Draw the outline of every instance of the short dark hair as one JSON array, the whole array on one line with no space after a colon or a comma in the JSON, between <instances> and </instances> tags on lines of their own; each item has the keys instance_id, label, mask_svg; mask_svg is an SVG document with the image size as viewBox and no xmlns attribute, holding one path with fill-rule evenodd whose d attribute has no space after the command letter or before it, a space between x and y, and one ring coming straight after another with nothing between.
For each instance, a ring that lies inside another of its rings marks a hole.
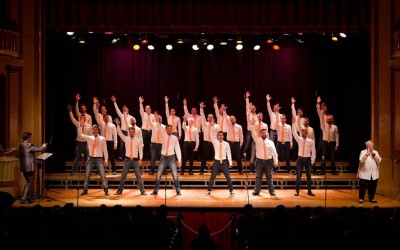
<instances>
[{"instance_id":1,"label":"short dark hair","mask_svg":"<svg viewBox=\"0 0 400 250\"><path fill-rule=\"evenodd\" d=\"M22 136L22 137L24 141L30 138L32 134L31 132L24 132Z\"/></svg>"}]
</instances>

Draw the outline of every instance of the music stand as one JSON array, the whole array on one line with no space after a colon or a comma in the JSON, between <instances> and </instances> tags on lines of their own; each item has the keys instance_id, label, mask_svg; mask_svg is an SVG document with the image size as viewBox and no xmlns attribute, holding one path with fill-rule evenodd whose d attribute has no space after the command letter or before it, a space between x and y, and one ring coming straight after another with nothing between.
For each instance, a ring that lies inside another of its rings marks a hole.
<instances>
[{"instance_id":1,"label":"music stand","mask_svg":"<svg viewBox=\"0 0 400 250\"><path fill-rule=\"evenodd\" d=\"M46 160L52 156L54 154L50 153L47 153L47 152L42 154L36 158L38 161L38 165L40 165L39 170L38 179L39 177L39 199L47 198L48 201L55 200L47 195L44 189L45 185L45 171L46 165L45 167L46 161Z\"/></svg>"}]
</instances>

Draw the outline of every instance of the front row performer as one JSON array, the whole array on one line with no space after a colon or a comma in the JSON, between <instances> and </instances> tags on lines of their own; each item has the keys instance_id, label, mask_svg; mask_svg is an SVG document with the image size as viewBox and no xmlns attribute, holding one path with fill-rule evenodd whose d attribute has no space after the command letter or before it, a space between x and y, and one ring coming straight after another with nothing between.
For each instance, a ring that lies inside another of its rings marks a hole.
<instances>
[{"instance_id":1,"label":"front row performer","mask_svg":"<svg viewBox=\"0 0 400 250\"><path fill-rule=\"evenodd\" d=\"M213 164L211 176L208 183L208 190L205 195L210 195L212 187L213 187L215 178L217 174L221 171L224 175L227 181L229 190L231 195L234 195L233 188L232 180L230 176L230 172L229 170L232 166L232 158L230 146L228 142L224 141L224 135L222 131L219 131L217 135L217 140L215 139L212 141L214 148L215 155L214 160L214 164Z\"/></svg>"},{"instance_id":2,"label":"front row performer","mask_svg":"<svg viewBox=\"0 0 400 250\"><path fill-rule=\"evenodd\" d=\"M142 165L143 151L143 137L135 137L135 127L132 126L128 128L128 136L124 135L120 127L120 121L117 117L114 122L117 124L117 128L118 134L121 138L125 144L125 158L123 167L120 181L117 192L116 191L115 195L120 195L123 191L126 178L128 174L130 168L133 167L138 185L141 195L146 195L143 182L141 175L141 171L140 166Z\"/></svg>"},{"instance_id":3,"label":"front row performer","mask_svg":"<svg viewBox=\"0 0 400 250\"><path fill-rule=\"evenodd\" d=\"M374 150L374 145L373 141L369 140L365 143L367 149L361 150L359 158L360 163L357 176L358 176L360 180L359 195L359 203L363 203L366 189L368 189L368 197L370 202L376 203L375 196L377 185L379 177L379 164L382 160L378 152L379 151Z\"/></svg>"},{"instance_id":4,"label":"front row performer","mask_svg":"<svg viewBox=\"0 0 400 250\"><path fill-rule=\"evenodd\" d=\"M178 137L172 134L172 125L168 124L166 128L167 133L162 135L162 148L160 162L157 173L154 189L151 195L157 195L158 193L161 177L167 165L169 166L172 174L177 195L181 195L180 188L180 183L178 177L178 172L177 168L182 166L181 157L181 151L179 143ZM178 160L178 162L175 161Z\"/></svg>"},{"instance_id":5,"label":"front row performer","mask_svg":"<svg viewBox=\"0 0 400 250\"><path fill-rule=\"evenodd\" d=\"M108 183L105 174L105 168L108 164L108 153L106 143L106 139L102 136L99 135L99 125L92 125L92 131L93 135L89 136L84 134L82 134L81 130L78 130L78 134L79 138L83 138L86 139L88 148L89 155L86 166L85 177L82 195L88 195L88 188L90 176L93 169L95 167L97 168L100 175L104 190L105 195L109 195L108 188Z\"/></svg>"},{"instance_id":6,"label":"front row performer","mask_svg":"<svg viewBox=\"0 0 400 250\"><path fill-rule=\"evenodd\" d=\"M256 196L260 194L262 183L263 174L265 173L266 175L267 184L270 196L276 196L274 188L273 180L272 175L274 168L278 166L278 155L273 141L267 138L267 130L263 128L259 132L261 136L258 136L257 126L253 126L252 132L252 136L255 143L256 158L255 162L256 178L255 188L252 194Z\"/></svg>"},{"instance_id":7,"label":"front row performer","mask_svg":"<svg viewBox=\"0 0 400 250\"><path fill-rule=\"evenodd\" d=\"M296 191L294 195L298 197L300 187L303 168L304 166L306 171L308 195L311 196L316 196L311 190L311 168L315 161L316 155L315 144L313 140L307 137L307 129L302 125L300 129L301 133L301 137L297 134L296 129L296 119L294 116L292 119L292 133L294 137L298 144L298 155L296 167L297 174L296 179Z\"/></svg>"}]
</instances>

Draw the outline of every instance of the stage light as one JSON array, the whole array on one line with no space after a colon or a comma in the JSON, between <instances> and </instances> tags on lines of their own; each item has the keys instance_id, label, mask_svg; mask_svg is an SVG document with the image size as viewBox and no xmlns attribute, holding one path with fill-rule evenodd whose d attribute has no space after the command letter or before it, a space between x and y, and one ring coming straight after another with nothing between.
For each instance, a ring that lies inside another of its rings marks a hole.
<instances>
[{"instance_id":1,"label":"stage light","mask_svg":"<svg viewBox=\"0 0 400 250\"><path fill-rule=\"evenodd\" d=\"M257 45L254 45L253 49L256 51L260 49L260 45L259 44L255 44Z\"/></svg>"},{"instance_id":2,"label":"stage light","mask_svg":"<svg viewBox=\"0 0 400 250\"><path fill-rule=\"evenodd\" d=\"M192 45L192 49L196 51L199 50L199 46L197 44L193 44L195 45Z\"/></svg>"},{"instance_id":3,"label":"stage light","mask_svg":"<svg viewBox=\"0 0 400 250\"><path fill-rule=\"evenodd\" d=\"M116 43L120 40L119 38L115 38L113 39L112 39L111 43L115 44Z\"/></svg>"},{"instance_id":4,"label":"stage light","mask_svg":"<svg viewBox=\"0 0 400 250\"><path fill-rule=\"evenodd\" d=\"M212 49L213 51L214 45L210 44L209 44L207 45L207 49L211 51Z\"/></svg>"},{"instance_id":5,"label":"stage light","mask_svg":"<svg viewBox=\"0 0 400 250\"><path fill-rule=\"evenodd\" d=\"M79 37L79 43L81 44L85 44L86 42L82 36L80 39Z\"/></svg>"},{"instance_id":6,"label":"stage light","mask_svg":"<svg viewBox=\"0 0 400 250\"><path fill-rule=\"evenodd\" d=\"M338 40L338 37L336 35L332 34L331 40L335 42L339 41Z\"/></svg>"},{"instance_id":7,"label":"stage light","mask_svg":"<svg viewBox=\"0 0 400 250\"><path fill-rule=\"evenodd\" d=\"M242 50L243 49L243 45L241 44L237 44L236 47L237 50Z\"/></svg>"},{"instance_id":8,"label":"stage light","mask_svg":"<svg viewBox=\"0 0 400 250\"><path fill-rule=\"evenodd\" d=\"M266 44L273 44L274 40L270 37L269 36L266 40Z\"/></svg>"},{"instance_id":9,"label":"stage light","mask_svg":"<svg viewBox=\"0 0 400 250\"><path fill-rule=\"evenodd\" d=\"M152 45L150 44L146 47L150 50L154 50L156 48Z\"/></svg>"},{"instance_id":10,"label":"stage light","mask_svg":"<svg viewBox=\"0 0 400 250\"><path fill-rule=\"evenodd\" d=\"M276 51L280 50L280 49L279 45L276 44L271 47Z\"/></svg>"},{"instance_id":11,"label":"stage light","mask_svg":"<svg viewBox=\"0 0 400 250\"><path fill-rule=\"evenodd\" d=\"M66 34L70 36L74 35L74 32L67 32Z\"/></svg>"},{"instance_id":12,"label":"stage light","mask_svg":"<svg viewBox=\"0 0 400 250\"><path fill-rule=\"evenodd\" d=\"M107 35L112 35L114 33L110 31L108 31L104 33Z\"/></svg>"},{"instance_id":13,"label":"stage light","mask_svg":"<svg viewBox=\"0 0 400 250\"><path fill-rule=\"evenodd\" d=\"M137 51L138 50L140 49L140 45L138 44L134 44L133 46L133 50Z\"/></svg>"},{"instance_id":14,"label":"stage light","mask_svg":"<svg viewBox=\"0 0 400 250\"><path fill-rule=\"evenodd\" d=\"M346 38L348 36L344 33L339 33L339 36L343 38Z\"/></svg>"},{"instance_id":15,"label":"stage light","mask_svg":"<svg viewBox=\"0 0 400 250\"><path fill-rule=\"evenodd\" d=\"M222 46L227 45L227 42L226 41L222 41L221 40L220 45L224 45Z\"/></svg>"},{"instance_id":16,"label":"stage light","mask_svg":"<svg viewBox=\"0 0 400 250\"><path fill-rule=\"evenodd\" d=\"M139 42L144 45L148 44L148 40L146 39L144 39Z\"/></svg>"},{"instance_id":17,"label":"stage light","mask_svg":"<svg viewBox=\"0 0 400 250\"><path fill-rule=\"evenodd\" d=\"M172 50L173 48L174 47L170 44L167 44L166 47L167 50Z\"/></svg>"},{"instance_id":18,"label":"stage light","mask_svg":"<svg viewBox=\"0 0 400 250\"><path fill-rule=\"evenodd\" d=\"M183 44L184 43L183 39L178 39L177 42L179 44Z\"/></svg>"}]
</instances>

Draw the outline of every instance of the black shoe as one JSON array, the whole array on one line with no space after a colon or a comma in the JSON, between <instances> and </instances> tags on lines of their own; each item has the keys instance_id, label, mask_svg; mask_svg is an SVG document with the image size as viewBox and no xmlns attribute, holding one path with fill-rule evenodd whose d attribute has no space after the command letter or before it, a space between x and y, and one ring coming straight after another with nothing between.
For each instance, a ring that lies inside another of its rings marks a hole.
<instances>
[{"instance_id":1,"label":"black shoe","mask_svg":"<svg viewBox=\"0 0 400 250\"><path fill-rule=\"evenodd\" d=\"M359 199L359 203L363 203L363 199Z\"/></svg>"},{"instance_id":2,"label":"black shoe","mask_svg":"<svg viewBox=\"0 0 400 250\"><path fill-rule=\"evenodd\" d=\"M295 196L299 196L299 193L297 192L293 195Z\"/></svg>"},{"instance_id":3,"label":"black shoe","mask_svg":"<svg viewBox=\"0 0 400 250\"><path fill-rule=\"evenodd\" d=\"M243 171L240 171L238 172L240 176L241 175L243 174Z\"/></svg>"},{"instance_id":4,"label":"black shoe","mask_svg":"<svg viewBox=\"0 0 400 250\"><path fill-rule=\"evenodd\" d=\"M252 191L252 195L257 196L260 194L254 191L253 193Z\"/></svg>"},{"instance_id":5,"label":"black shoe","mask_svg":"<svg viewBox=\"0 0 400 250\"><path fill-rule=\"evenodd\" d=\"M116 190L118 191L113 194L115 195L121 195L123 191L121 190Z\"/></svg>"},{"instance_id":6,"label":"black shoe","mask_svg":"<svg viewBox=\"0 0 400 250\"><path fill-rule=\"evenodd\" d=\"M83 195L87 195L89 193L87 192L89 191L85 190L80 194Z\"/></svg>"},{"instance_id":7,"label":"black shoe","mask_svg":"<svg viewBox=\"0 0 400 250\"><path fill-rule=\"evenodd\" d=\"M271 196L276 196L276 193L275 192L271 192L270 195Z\"/></svg>"},{"instance_id":8,"label":"black shoe","mask_svg":"<svg viewBox=\"0 0 400 250\"><path fill-rule=\"evenodd\" d=\"M202 170L200 170L199 174L202 175L204 174L204 171Z\"/></svg>"},{"instance_id":9,"label":"black shoe","mask_svg":"<svg viewBox=\"0 0 400 250\"><path fill-rule=\"evenodd\" d=\"M153 191L150 195L157 195L158 192L157 191Z\"/></svg>"},{"instance_id":10,"label":"black shoe","mask_svg":"<svg viewBox=\"0 0 400 250\"><path fill-rule=\"evenodd\" d=\"M192 171L189 171L189 175L194 175Z\"/></svg>"},{"instance_id":11,"label":"black shoe","mask_svg":"<svg viewBox=\"0 0 400 250\"><path fill-rule=\"evenodd\" d=\"M311 196L315 196L315 194L310 191L310 192L307 193L307 195Z\"/></svg>"},{"instance_id":12,"label":"black shoe","mask_svg":"<svg viewBox=\"0 0 400 250\"><path fill-rule=\"evenodd\" d=\"M230 195L234 196L236 194L232 191L230 191Z\"/></svg>"},{"instance_id":13,"label":"black shoe","mask_svg":"<svg viewBox=\"0 0 400 250\"><path fill-rule=\"evenodd\" d=\"M168 173L166 171L162 174L167 175Z\"/></svg>"},{"instance_id":14,"label":"black shoe","mask_svg":"<svg viewBox=\"0 0 400 250\"><path fill-rule=\"evenodd\" d=\"M180 175L184 175L184 171L181 171Z\"/></svg>"},{"instance_id":15,"label":"black shoe","mask_svg":"<svg viewBox=\"0 0 400 250\"><path fill-rule=\"evenodd\" d=\"M141 195L147 195L146 191L145 190L141 190L143 191L140 191Z\"/></svg>"},{"instance_id":16,"label":"black shoe","mask_svg":"<svg viewBox=\"0 0 400 250\"><path fill-rule=\"evenodd\" d=\"M370 200L371 203L376 203L378 202L374 199Z\"/></svg>"},{"instance_id":17,"label":"black shoe","mask_svg":"<svg viewBox=\"0 0 400 250\"><path fill-rule=\"evenodd\" d=\"M106 196L110 195L109 194L108 190L106 190L104 191Z\"/></svg>"},{"instance_id":18,"label":"black shoe","mask_svg":"<svg viewBox=\"0 0 400 250\"><path fill-rule=\"evenodd\" d=\"M20 204L30 204L34 201L27 199L29 200L21 199L20 202Z\"/></svg>"},{"instance_id":19,"label":"black shoe","mask_svg":"<svg viewBox=\"0 0 400 250\"><path fill-rule=\"evenodd\" d=\"M113 172L112 170L112 174L115 175L118 173L114 170Z\"/></svg>"},{"instance_id":20,"label":"black shoe","mask_svg":"<svg viewBox=\"0 0 400 250\"><path fill-rule=\"evenodd\" d=\"M149 174L150 175L154 175L154 171L150 171Z\"/></svg>"},{"instance_id":21,"label":"black shoe","mask_svg":"<svg viewBox=\"0 0 400 250\"><path fill-rule=\"evenodd\" d=\"M75 176L75 173L77 172L73 171L69 174L73 176L74 174Z\"/></svg>"},{"instance_id":22,"label":"black shoe","mask_svg":"<svg viewBox=\"0 0 400 250\"><path fill-rule=\"evenodd\" d=\"M182 192L178 191L175 193L179 196L182 194L180 193Z\"/></svg>"}]
</instances>

